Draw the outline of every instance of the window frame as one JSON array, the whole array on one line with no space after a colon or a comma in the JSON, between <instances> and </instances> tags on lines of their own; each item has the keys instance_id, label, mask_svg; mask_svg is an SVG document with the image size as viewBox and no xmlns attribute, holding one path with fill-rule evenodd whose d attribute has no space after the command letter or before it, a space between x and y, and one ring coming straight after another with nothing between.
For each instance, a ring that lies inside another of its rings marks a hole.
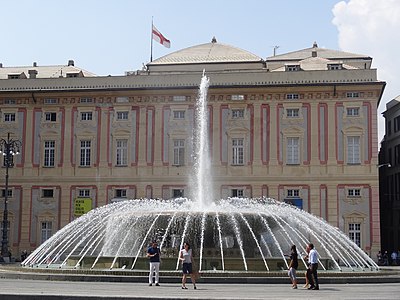
<instances>
[{"instance_id":1,"label":"window frame","mask_svg":"<svg viewBox=\"0 0 400 300\"><path fill-rule=\"evenodd\" d=\"M244 138L233 138L231 139L232 153L232 165L237 166L243 166L244 164L244 158L245 152L244 145L245 143Z\"/></svg>"},{"instance_id":2,"label":"window frame","mask_svg":"<svg viewBox=\"0 0 400 300\"><path fill-rule=\"evenodd\" d=\"M55 150L56 144L55 140L45 140L43 146L43 156L44 154L43 161L43 166L46 167L54 167L55 165Z\"/></svg>"},{"instance_id":3,"label":"window frame","mask_svg":"<svg viewBox=\"0 0 400 300\"><path fill-rule=\"evenodd\" d=\"M116 158L116 166L127 166L128 164L128 139L116 139Z\"/></svg>"},{"instance_id":4,"label":"window frame","mask_svg":"<svg viewBox=\"0 0 400 300\"><path fill-rule=\"evenodd\" d=\"M90 167L91 165L91 151L92 141L88 139L84 139L80 140L80 162L79 166L82 167Z\"/></svg>"}]
</instances>

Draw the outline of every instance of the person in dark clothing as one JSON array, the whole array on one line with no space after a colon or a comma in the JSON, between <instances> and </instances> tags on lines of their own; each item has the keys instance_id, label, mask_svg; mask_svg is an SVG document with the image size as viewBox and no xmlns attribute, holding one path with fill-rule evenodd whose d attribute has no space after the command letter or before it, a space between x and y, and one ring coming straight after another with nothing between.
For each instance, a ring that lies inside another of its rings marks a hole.
<instances>
[{"instance_id":1,"label":"person in dark clothing","mask_svg":"<svg viewBox=\"0 0 400 300\"><path fill-rule=\"evenodd\" d=\"M298 255L297 250L295 245L292 245L291 250L290 258L289 269L288 274L292 282L292 287L293 289L297 289L297 281L296 272L298 268Z\"/></svg>"}]
</instances>

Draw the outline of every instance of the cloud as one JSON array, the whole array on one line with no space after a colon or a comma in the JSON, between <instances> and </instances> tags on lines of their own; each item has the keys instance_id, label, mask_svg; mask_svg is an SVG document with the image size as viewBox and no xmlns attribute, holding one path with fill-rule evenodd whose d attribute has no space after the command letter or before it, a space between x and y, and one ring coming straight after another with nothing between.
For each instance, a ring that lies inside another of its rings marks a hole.
<instances>
[{"instance_id":1,"label":"cloud","mask_svg":"<svg viewBox=\"0 0 400 300\"><path fill-rule=\"evenodd\" d=\"M333 9L334 18L332 22L337 28L339 33L338 38L339 46L343 51L364 54L373 57L373 68L378 68L378 79L387 82L386 88L379 107L378 125L379 129L378 131L379 141L383 138L384 132L384 119L380 113L386 110L386 103L400 94L400 76L398 76L398 69L400 66L400 40L398 37L400 34L400 1L396 0L350 0L338 2Z\"/></svg>"}]
</instances>

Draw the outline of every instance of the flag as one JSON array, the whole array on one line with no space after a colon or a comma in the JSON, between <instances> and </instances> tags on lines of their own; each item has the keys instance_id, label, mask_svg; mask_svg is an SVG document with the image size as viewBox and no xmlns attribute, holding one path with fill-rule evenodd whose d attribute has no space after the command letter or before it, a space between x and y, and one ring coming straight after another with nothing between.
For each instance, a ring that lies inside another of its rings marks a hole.
<instances>
[{"instance_id":1,"label":"flag","mask_svg":"<svg viewBox=\"0 0 400 300\"><path fill-rule=\"evenodd\" d=\"M153 24L152 29L152 37L153 39L161 44L167 48L170 48L170 40L169 40L162 35Z\"/></svg>"}]
</instances>

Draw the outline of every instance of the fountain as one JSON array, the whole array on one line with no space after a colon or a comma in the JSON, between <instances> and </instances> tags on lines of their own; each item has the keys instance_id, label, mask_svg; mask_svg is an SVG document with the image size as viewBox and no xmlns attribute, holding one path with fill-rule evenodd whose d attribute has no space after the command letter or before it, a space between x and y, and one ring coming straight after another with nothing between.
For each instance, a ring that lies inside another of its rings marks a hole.
<instances>
[{"instance_id":1,"label":"fountain","mask_svg":"<svg viewBox=\"0 0 400 300\"><path fill-rule=\"evenodd\" d=\"M151 240L157 239L162 253L162 270L177 270L179 266L178 253L184 241L190 241L194 250L196 262L201 272L264 272L288 269L288 255L293 244L300 250L309 242L313 242L319 253L320 269L341 271L346 270L378 270L378 265L343 233L323 220L293 206L267 198L250 199L244 198L234 198L215 200L212 194L212 176L208 142L208 133L207 94L209 79L203 73L196 109L195 157L195 176L191 179L193 201L185 198L166 200L138 199L114 203L94 209L63 228L37 248L21 265L25 266L50 268L83 269L102 269L147 270L146 248ZM300 264L302 268L306 268L307 264L301 256Z\"/></svg>"}]
</instances>

